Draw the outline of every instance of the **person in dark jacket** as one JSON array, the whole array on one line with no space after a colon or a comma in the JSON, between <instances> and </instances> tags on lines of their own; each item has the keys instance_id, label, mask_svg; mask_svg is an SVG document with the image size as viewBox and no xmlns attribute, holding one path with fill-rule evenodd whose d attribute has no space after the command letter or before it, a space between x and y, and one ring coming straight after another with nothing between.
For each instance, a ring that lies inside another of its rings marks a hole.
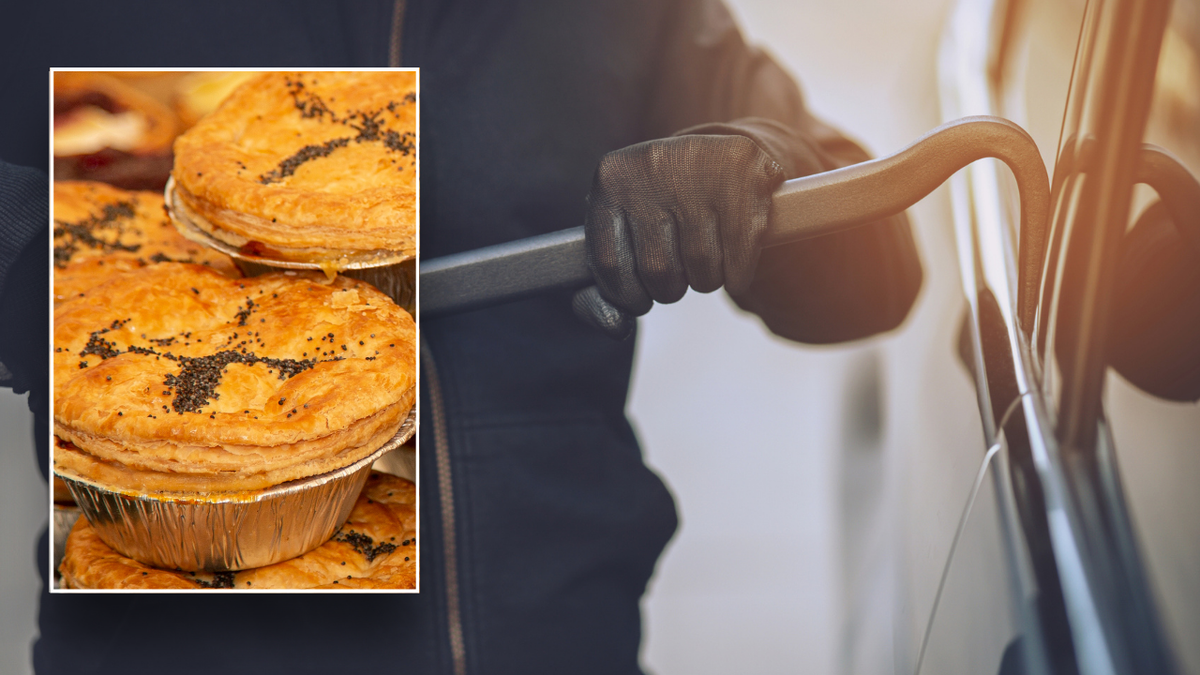
<instances>
[{"instance_id":1,"label":"person in dark jacket","mask_svg":"<svg viewBox=\"0 0 1200 675\"><path fill-rule=\"evenodd\" d=\"M892 329L906 317L922 279L908 223L900 216L830 237L760 251L771 192L782 180L865 160L863 150L808 114L796 84L768 55L746 44L725 7L716 0L522 3L409 2L105 3L58 10L30 3L19 8L3 45L7 96L0 159L45 170L46 67L354 67L398 65L421 67L421 256L428 258L585 224L596 290L554 293L492 308L421 321L421 592L416 595L42 595L34 662L39 673L252 672L639 673L640 597L677 522L672 499L659 478L646 467L624 412L635 340L610 338L634 331L633 317L686 292L729 286L735 300L782 336L815 344L853 339ZM0 205L6 231L21 231L27 253L0 250L5 320L45 325L46 302L21 305L27 297L46 298L48 265L36 266L46 223L44 181L27 170L5 168ZM45 358L45 335L0 335L0 359L33 393L42 474L48 471L46 385L29 354ZM50 578L44 535L38 557L44 583Z\"/></svg>"}]
</instances>

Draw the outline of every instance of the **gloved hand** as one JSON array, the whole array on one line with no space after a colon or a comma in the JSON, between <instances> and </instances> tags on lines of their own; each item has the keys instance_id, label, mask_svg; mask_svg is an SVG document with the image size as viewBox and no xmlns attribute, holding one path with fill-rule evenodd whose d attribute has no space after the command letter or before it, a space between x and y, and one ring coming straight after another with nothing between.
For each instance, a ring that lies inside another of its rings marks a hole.
<instances>
[{"instance_id":1,"label":"gloved hand","mask_svg":"<svg viewBox=\"0 0 1200 675\"><path fill-rule=\"evenodd\" d=\"M648 312L654 301L671 304L682 298L689 286L700 292L710 292L723 286L733 295L745 290L751 283L760 252L760 242L768 224L772 194L785 178L785 169L749 137L740 135L685 135L633 145L605 155L598 166L589 198L585 226L588 263L597 285L577 292L572 305L579 318L620 340L632 333L634 318Z\"/></svg>"}]
</instances>

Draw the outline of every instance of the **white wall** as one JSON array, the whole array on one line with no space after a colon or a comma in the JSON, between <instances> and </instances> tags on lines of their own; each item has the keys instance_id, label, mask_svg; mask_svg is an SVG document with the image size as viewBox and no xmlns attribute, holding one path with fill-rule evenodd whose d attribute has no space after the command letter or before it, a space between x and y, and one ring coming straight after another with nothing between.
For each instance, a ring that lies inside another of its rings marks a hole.
<instances>
[{"instance_id":1,"label":"white wall","mask_svg":"<svg viewBox=\"0 0 1200 675\"><path fill-rule=\"evenodd\" d=\"M915 311L901 330L886 337L843 347L812 348L772 338L755 319L739 312L723 294L690 294L677 305L656 307L642 322L630 409L650 464L660 472L676 496L682 526L660 563L644 606L643 664L656 673L892 672L893 663L909 661L904 647L892 645L893 583L897 498L896 463L914 437L896 417L914 409L900 400L939 393L966 412L966 426L979 423L971 388L952 360L953 330L961 302L945 193L940 189L911 211L926 268L925 286ZM896 151L938 123L934 55L948 0L819 2L815 1L729 0L749 40L765 46L800 80L811 108L880 155ZM880 407L882 436L871 432L872 407ZM942 434L973 437L973 429L952 425ZM961 389L941 387L948 378Z\"/></svg>"}]
</instances>

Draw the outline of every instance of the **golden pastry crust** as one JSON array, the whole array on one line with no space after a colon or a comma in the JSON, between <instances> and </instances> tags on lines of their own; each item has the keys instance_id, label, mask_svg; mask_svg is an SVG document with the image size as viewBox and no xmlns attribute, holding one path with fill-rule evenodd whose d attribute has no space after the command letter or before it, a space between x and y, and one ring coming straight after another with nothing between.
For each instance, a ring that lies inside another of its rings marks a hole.
<instances>
[{"instance_id":1,"label":"golden pastry crust","mask_svg":"<svg viewBox=\"0 0 1200 675\"><path fill-rule=\"evenodd\" d=\"M104 589L200 589L205 588L262 589L324 589L359 588L412 589L416 587L417 554L415 501L416 487L409 481L386 474L372 472L347 521L330 541L299 557L264 567L232 573L211 574L168 571L150 567L116 553L99 539L85 518L80 518L68 537L60 570L64 588Z\"/></svg>"},{"instance_id":2,"label":"golden pastry crust","mask_svg":"<svg viewBox=\"0 0 1200 675\"><path fill-rule=\"evenodd\" d=\"M277 273L242 280L226 278L200 265L168 263L121 275L55 310L54 397L55 434L76 447L55 455L56 472L88 478L114 490L198 491L255 489L339 468L369 454L394 436L413 404L415 377L415 326L410 316L370 285L340 276L330 283L320 273Z\"/></svg>"},{"instance_id":3,"label":"golden pastry crust","mask_svg":"<svg viewBox=\"0 0 1200 675\"><path fill-rule=\"evenodd\" d=\"M255 254L294 260L319 261L374 255L397 261L416 256L416 74L410 71L266 73L240 86L217 109L176 140L173 176L181 203L198 216L194 224L233 246L249 246Z\"/></svg>"},{"instance_id":4,"label":"golden pastry crust","mask_svg":"<svg viewBox=\"0 0 1200 675\"><path fill-rule=\"evenodd\" d=\"M54 183L54 297L56 303L76 297L117 274L164 262L192 262L208 266L226 276L241 277L240 272L229 257L183 238L175 229L165 214L162 193L122 190L102 183L83 181L60 181Z\"/></svg>"},{"instance_id":5,"label":"golden pastry crust","mask_svg":"<svg viewBox=\"0 0 1200 675\"><path fill-rule=\"evenodd\" d=\"M102 439L90 438L96 444L86 453L71 441L56 437L54 468L56 473L127 493L143 495L156 494L195 493L199 499L208 496L223 497L235 492L255 491L299 478L321 474L347 466L369 455L393 438L403 422L388 423L396 409L407 410L411 408L415 392L412 388L394 406L348 432L300 446L295 460L255 472L249 466L188 472L179 470L178 465L154 456L147 458L118 444ZM205 457L236 463L246 455L213 453ZM163 470L136 468L118 460L129 458L140 466L153 465L166 466ZM255 448L261 455L268 451L277 453L286 447ZM166 449L176 454L185 450L177 446ZM340 450L331 450L342 443L349 443ZM259 456L257 464L264 463Z\"/></svg>"}]
</instances>

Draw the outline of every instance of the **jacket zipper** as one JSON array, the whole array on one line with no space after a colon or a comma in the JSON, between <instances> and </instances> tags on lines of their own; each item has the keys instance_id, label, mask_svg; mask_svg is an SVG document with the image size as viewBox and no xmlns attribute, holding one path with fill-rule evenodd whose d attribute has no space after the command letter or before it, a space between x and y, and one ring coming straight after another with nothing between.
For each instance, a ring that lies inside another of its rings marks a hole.
<instances>
[{"instance_id":1,"label":"jacket zipper","mask_svg":"<svg viewBox=\"0 0 1200 675\"><path fill-rule=\"evenodd\" d=\"M466 675L465 648L457 564L456 538L452 475L444 404L436 367L432 353L423 339L421 347L425 378L424 384L428 387L433 426L439 492L444 553L445 579L449 641L454 675Z\"/></svg>"},{"instance_id":2,"label":"jacket zipper","mask_svg":"<svg viewBox=\"0 0 1200 675\"><path fill-rule=\"evenodd\" d=\"M429 389L434 435L443 539L449 641L454 675L466 675L466 664L464 634L462 622L457 567L457 557L452 475L444 404L435 362L431 351L422 339L421 353L426 375L425 382ZM401 67L402 30L406 4L406 0L395 0L389 47L389 67Z\"/></svg>"},{"instance_id":3,"label":"jacket zipper","mask_svg":"<svg viewBox=\"0 0 1200 675\"><path fill-rule=\"evenodd\" d=\"M393 15L389 46L389 52L388 63L389 67L396 68L401 67L402 29L406 4L406 0L395 0L393 8Z\"/></svg>"},{"instance_id":4,"label":"jacket zipper","mask_svg":"<svg viewBox=\"0 0 1200 675\"><path fill-rule=\"evenodd\" d=\"M457 564L456 538L452 475L444 404L436 366L432 352L422 339L421 352L429 391L434 434L436 462L440 500L445 569L448 631L453 671L454 675L466 675L466 661L464 635L461 611ZM393 18L389 46L389 67L401 67L402 32L406 0L394 0Z\"/></svg>"}]
</instances>

